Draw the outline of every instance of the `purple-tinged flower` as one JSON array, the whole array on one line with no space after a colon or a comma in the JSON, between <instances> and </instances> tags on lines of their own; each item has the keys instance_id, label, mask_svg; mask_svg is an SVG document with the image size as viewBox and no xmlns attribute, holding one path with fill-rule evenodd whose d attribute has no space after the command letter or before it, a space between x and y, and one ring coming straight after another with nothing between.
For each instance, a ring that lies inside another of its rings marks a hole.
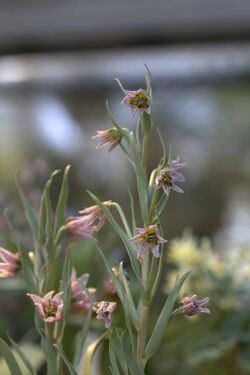
<instances>
[{"instance_id":1,"label":"purple-tinged flower","mask_svg":"<svg viewBox=\"0 0 250 375\"><path fill-rule=\"evenodd\" d=\"M103 289L106 294L109 295L114 295L116 292L116 288L115 290L114 284L111 277L107 277L103 280L102 285Z\"/></svg>"},{"instance_id":2,"label":"purple-tinged flower","mask_svg":"<svg viewBox=\"0 0 250 375\"><path fill-rule=\"evenodd\" d=\"M16 274L19 270L21 265L20 260L20 254L18 253L13 253L1 247L0 248L0 278L7 278L16 275Z\"/></svg>"},{"instance_id":3,"label":"purple-tinged flower","mask_svg":"<svg viewBox=\"0 0 250 375\"><path fill-rule=\"evenodd\" d=\"M46 323L53 323L60 320L62 316L63 305L63 301L61 297L61 296L63 292L60 292L56 294L52 297L54 293L54 291L50 291L43 297L33 294L27 294L33 301L37 309L40 319L44 321Z\"/></svg>"},{"instance_id":4,"label":"purple-tinged flower","mask_svg":"<svg viewBox=\"0 0 250 375\"><path fill-rule=\"evenodd\" d=\"M156 226L158 225L150 225L150 226L143 228L137 228L138 234L130 239L130 240L138 243L139 251L139 256L141 257L147 253L150 250L155 257L160 257L160 251L159 253L160 244L167 243L168 241L160 236L160 232L158 227Z\"/></svg>"},{"instance_id":5,"label":"purple-tinged flower","mask_svg":"<svg viewBox=\"0 0 250 375\"><path fill-rule=\"evenodd\" d=\"M89 279L89 274L84 274L78 278L77 278L75 269L73 268L71 276L71 292L72 308L75 313L83 314L87 313L91 308L92 310L92 304L87 293L82 289L82 286L86 287L87 283ZM91 294L95 293L96 289L92 288L88 288L88 292Z\"/></svg>"},{"instance_id":6,"label":"purple-tinged flower","mask_svg":"<svg viewBox=\"0 0 250 375\"><path fill-rule=\"evenodd\" d=\"M99 206L95 205L87 208L79 212L83 216L69 217L65 226L65 227L75 238L80 239L93 239L93 232L98 232L106 222L105 216L104 216L103 212ZM110 200L102 203L107 206L110 204Z\"/></svg>"},{"instance_id":7,"label":"purple-tinged flower","mask_svg":"<svg viewBox=\"0 0 250 375\"><path fill-rule=\"evenodd\" d=\"M101 141L96 147L97 149L102 147L105 146L110 146L108 150L108 152L110 152L121 142L122 138L122 133L117 128L113 127L105 130L97 130L97 134L93 136L92 135L92 139L96 139Z\"/></svg>"},{"instance_id":8,"label":"purple-tinged flower","mask_svg":"<svg viewBox=\"0 0 250 375\"><path fill-rule=\"evenodd\" d=\"M169 195L171 190L173 190L180 193L183 193L183 191L180 187L176 185L176 182L184 182L185 178L182 174L178 172L178 170L186 166L186 163L181 161L179 157L176 159L172 160L171 164L165 168L159 171L157 175L155 180L157 189L158 188L163 188L164 192L168 195Z\"/></svg>"},{"instance_id":9,"label":"purple-tinged flower","mask_svg":"<svg viewBox=\"0 0 250 375\"><path fill-rule=\"evenodd\" d=\"M182 304L181 308L180 309L182 313L187 315L190 316L191 316L203 313L209 314L211 313L209 309L203 306L208 303L209 299L209 297L205 297L204 299L200 300L198 300L196 295L191 296L193 297L184 297L181 302Z\"/></svg>"},{"instance_id":10,"label":"purple-tinged flower","mask_svg":"<svg viewBox=\"0 0 250 375\"><path fill-rule=\"evenodd\" d=\"M105 323L105 327L108 328L110 328L112 324L113 318L113 313L116 307L116 302L113 302L101 301L97 303L95 308L96 312L96 318L99 319L103 319Z\"/></svg>"},{"instance_id":11,"label":"purple-tinged flower","mask_svg":"<svg viewBox=\"0 0 250 375\"><path fill-rule=\"evenodd\" d=\"M126 90L123 87L121 83L118 79L116 79L122 91L124 92L125 96L121 102L124 105L131 108L133 116L137 113L145 112L150 113L150 98L149 98L144 90L140 88L140 89L134 91Z\"/></svg>"}]
</instances>

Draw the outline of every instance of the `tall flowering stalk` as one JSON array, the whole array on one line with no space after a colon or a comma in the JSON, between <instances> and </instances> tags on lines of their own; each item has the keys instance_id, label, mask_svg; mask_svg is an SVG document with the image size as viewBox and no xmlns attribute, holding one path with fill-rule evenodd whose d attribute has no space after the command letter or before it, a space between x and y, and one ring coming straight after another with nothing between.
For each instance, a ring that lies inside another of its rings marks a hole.
<instances>
[{"instance_id":1,"label":"tall flowering stalk","mask_svg":"<svg viewBox=\"0 0 250 375\"><path fill-rule=\"evenodd\" d=\"M83 375L91 375L93 357L97 348L106 339L109 345L110 367L112 374L143 375L148 362L157 352L171 318L178 313L190 316L211 311L204 305L209 301L208 297L198 301L196 295L185 297L178 303L178 297L182 286L188 276L189 272L178 278L158 314L155 322L150 321L153 298L158 291L163 268L163 262L167 241L161 221L161 215L172 191L183 192L178 184L184 182L185 177L178 171L186 165L178 158L167 157L165 146L159 129L158 133L163 150L163 156L154 170L148 174L148 159L151 133L154 129L151 115L152 103L151 74L148 70L146 78L146 89L125 90L118 79L119 85L125 96L120 103L131 109L133 116L138 115L138 128L130 132L116 121L107 105L108 114L112 122L113 127L106 130L97 130L97 135L92 137L102 142L96 147L109 146L109 152L119 146L132 165L135 175L140 211L139 217L135 217L134 208L137 198L129 191L132 218L131 223L126 217L122 208L117 202L99 200L93 193L88 192L94 204L79 212L79 216L64 218L69 193L68 180L69 165L64 172L61 188L56 207L53 213L50 195L50 188L57 170L50 176L42 193L39 214L35 212L20 186L18 173L16 180L23 208L33 236L33 252L27 252L20 243L16 244L19 253L13 254L0 247L0 277L9 277L21 270L29 292L28 297L34 302L36 327L41 339L41 346L45 354L48 375L63 374L63 366L67 367L71 375L76 375L83 354L85 341L92 319L100 320L99 324L103 327L104 333L87 348L84 358ZM112 289L112 293L108 293L109 300L102 300L99 291L85 286L92 275L86 274L78 277L71 260L71 246L76 240L81 241L91 240L104 262ZM110 264L98 241L98 232L104 227L110 226L123 243L130 261L130 266L125 270L122 262L118 264ZM76 312L82 321L82 326L75 338L76 343L74 357L72 363L68 359L62 345L66 327L70 327L70 319ZM15 362L15 372L18 366L8 345L4 343L4 355L8 363ZM135 280L140 293L139 300L134 298L129 280ZM116 317L118 313L123 315L123 319L117 321Z\"/></svg>"},{"instance_id":2,"label":"tall flowering stalk","mask_svg":"<svg viewBox=\"0 0 250 375\"><path fill-rule=\"evenodd\" d=\"M173 314L180 313L194 315L200 312L207 312L207 308L201 307L208 301L207 297L199 302L193 297L185 299L179 304L183 307L177 310L175 307L179 292L189 272L177 279L175 284L164 304L153 329L148 329L153 296L157 292L161 276L166 242L167 240L164 235L160 217L171 191L184 192L177 184L185 181L184 175L178 171L187 165L180 158L172 159L171 155L167 158L164 142L159 130L157 129L163 149L163 157L156 168L148 178L148 159L151 131L154 130L151 116L152 102L151 76L149 70L146 79L147 89L126 90L118 79L117 81L125 96L120 103L130 108L133 116L138 115L138 128L130 133L119 125L110 112L108 107L108 112L112 122L120 132L123 131L120 145L125 155L131 163L135 172L141 215L140 219L135 217L133 208L135 203L132 195L130 192L132 221L130 226L119 204L115 204L121 219L121 225L106 207L94 194L89 193L93 200L102 210L108 222L113 228L121 239L127 251L131 264L131 268L140 288L140 298L137 304L133 298L124 268L122 263L115 268L111 268L101 247L96 243L97 250L104 260L109 274L121 303L124 313L126 325L121 333L112 328L112 320L110 316L106 326L108 333L106 337L110 342L110 354L112 372L116 373L116 369L122 369L124 373L134 373L143 374L148 361L156 352L163 338L164 333ZM115 306L103 301L97 315L105 320L105 311L110 312L109 306ZM90 366L87 366L84 375L90 374ZM87 364L91 362L92 351L87 358ZM143 226L136 226L137 221L143 222ZM159 194L161 187L164 195ZM120 360L125 357L126 363ZM122 344L117 346L118 341Z\"/></svg>"}]
</instances>

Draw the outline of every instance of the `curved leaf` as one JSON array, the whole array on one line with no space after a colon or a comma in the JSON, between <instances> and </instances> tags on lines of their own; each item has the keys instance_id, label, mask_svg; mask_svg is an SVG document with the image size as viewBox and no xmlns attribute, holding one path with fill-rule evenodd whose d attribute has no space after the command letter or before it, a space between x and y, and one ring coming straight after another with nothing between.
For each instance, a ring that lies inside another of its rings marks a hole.
<instances>
[{"instance_id":1,"label":"curved leaf","mask_svg":"<svg viewBox=\"0 0 250 375\"><path fill-rule=\"evenodd\" d=\"M131 242L127 234L119 225L114 218L110 211L94 194L89 191L88 192L88 193L93 200L102 210L106 218L115 231L122 240L125 246L129 256L131 263L131 265L138 279L139 281L140 279L140 269L136 256L137 252L137 248L135 244Z\"/></svg>"},{"instance_id":2,"label":"curved leaf","mask_svg":"<svg viewBox=\"0 0 250 375\"><path fill-rule=\"evenodd\" d=\"M177 279L174 286L172 290L168 296L160 315L157 321L150 339L147 345L145 353L145 358L148 359L152 357L155 353L160 345L163 337L165 333L166 328L171 316L176 299L183 284L191 272L187 272L181 277Z\"/></svg>"},{"instance_id":3,"label":"curved leaf","mask_svg":"<svg viewBox=\"0 0 250 375\"><path fill-rule=\"evenodd\" d=\"M62 358L70 373L70 375L78 375L77 371L74 368L69 361L64 352L61 346L56 344L54 344L54 346L60 354Z\"/></svg>"},{"instance_id":4,"label":"curved leaf","mask_svg":"<svg viewBox=\"0 0 250 375\"><path fill-rule=\"evenodd\" d=\"M0 352L5 360L10 370L11 374L12 375L22 375L22 373L18 364L12 352L10 347L7 345L5 341L0 338Z\"/></svg>"},{"instance_id":5,"label":"curved leaf","mask_svg":"<svg viewBox=\"0 0 250 375\"><path fill-rule=\"evenodd\" d=\"M84 358L84 362L83 375L92 375L91 368L93 357L97 349L102 342L104 340L107 338L108 332L106 332L91 344L88 347Z\"/></svg>"},{"instance_id":6,"label":"curved leaf","mask_svg":"<svg viewBox=\"0 0 250 375\"><path fill-rule=\"evenodd\" d=\"M39 228L36 216L35 215L33 208L30 203L29 201L23 192L23 191L19 182L18 176L19 176L20 171L21 170L17 171L15 179L17 188L19 193L20 197L25 213L26 218L29 224L33 235L35 240L38 241L39 239Z\"/></svg>"},{"instance_id":7,"label":"curved leaf","mask_svg":"<svg viewBox=\"0 0 250 375\"><path fill-rule=\"evenodd\" d=\"M55 238L57 234L60 229L64 224L65 220L64 215L67 203L68 196L69 192L68 175L71 166L67 165L64 171L63 180L57 205L56 210L55 221L54 232L54 236Z\"/></svg>"}]
</instances>

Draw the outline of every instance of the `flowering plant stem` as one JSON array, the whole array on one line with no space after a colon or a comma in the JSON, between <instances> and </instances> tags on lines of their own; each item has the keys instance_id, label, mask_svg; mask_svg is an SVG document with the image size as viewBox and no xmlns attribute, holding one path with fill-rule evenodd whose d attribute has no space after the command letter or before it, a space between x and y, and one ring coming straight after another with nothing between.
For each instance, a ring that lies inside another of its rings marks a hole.
<instances>
[{"instance_id":1,"label":"flowering plant stem","mask_svg":"<svg viewBox=\"0 0 250 375\"><path fill-rule=\"evenodd\" d=\"M143 371L146 363L143 358L145 350L147 337L147 332L149 312L149 302L147 298L148 292L148 284L149 268L151 253L148 252L144 257L142 261L142 284L144 288L141 292L141 297L142 304L139 313L139 322L137 341L137 361L139 366ZM144 136L143 135L142 158L142 163L145 170L147 176L147 165L148 151L150 135L150 126L148 122L144 121L144 117L142 120ZM151 217L149 216L147 220L144 221L144 228L151 224ZM142 118L144 114L143 112Z\"/></svg>"},{"instance_id":2,"label":"flowering plant stem","mask_svg":"<svg viewBox=\"0 0 250 375\"><path fill-rule=\"evenodd\" d=\"M50 196L50 187L57 170L52 174L45 186L40 203L39 217L24 194L17 177L17 185L27 220L33 235L34 244L32 253L27 253L17 241L16 246L19 253L12 253L0 246L0 277L13 276L22 269L28 289L32 293L27 293L34 303L36 309L35 322L36 328L41 337L41 345L45 355L48 375L63 374L63 364L68 368L70 375L75 375L83 353L83 348L93 313L105 324L106 332L88 346L84 358L83 375L90 375L92 360L98 346L105 340L109 341L110 368L113 375L119 375L121 370L124 375L144 375L147 362L156 352L161 344L166 328L175 314L182 313L190 316L211 311L204 306L208 301L208 297L199 301L196 295L183 298L176 310L176 303L181 287L189 275L189 271L177 279L172 289L169 293L152 328L149 311L153 299L159 288L164 259L164 244L168 241L162 237L163 231L160 221L160 216L167 202L171 189L182 194L183 190L175 183L184 182L185 178L178 170L186 165L179 158L172 160L170 153L167 161L164 142L158 129L158 133L163 152L162 158L148 179L148 152L152 126L151 113L151 76L147 67L147 90L140 89L135 91L125 90L118 79L119 85L126 96L121 103L131 108L133 115L139 114L136 132L121 127L113 117L107 104L107 110L113 127L103 131L97 131L97 135L92 138L102 141L97 147L109 146L109 151L120 145L135 171L141 220L143 227L137 227L137 218L134 210L136 201L129 188L130 205L132 219L130 224L122 208L118 203L110 201L101 202L93 193L87 192L96 204L79 212L79 216L68 218L65 222L65 213L69 191L68 179L69 165L64 170L61 188L54 216ZM78 278L71 262L71 248L74 244L69 244L67 233L79 240L92 240L106 267L115 296L109 301L99 301L92 295L96 289L86 287L90 274L83 274ZM105 252L101 249L96 234L106 222L110 225L123 243L129 258L134 278L128 278L122 262L112 268ZM62 345L65 331L69 328L69 317L75 313L86 314L85 322L79 329L79 334L76 338L76 355L71 365ZM8 345L4 344L0 349L8 364L13 361ZM120 324L112 317L119 304L124 318ZM136 284L139 291L139 302L133 296L130 280ZM116 209L119 217L118 222L111 211L112 206ZM16 368L12 375L17 375L17 367L12 362L12 367ZM161 197L158 191L161 187L163 191ZM126 147L121 143L126 141Z\"/></svg>"}]
</instances>

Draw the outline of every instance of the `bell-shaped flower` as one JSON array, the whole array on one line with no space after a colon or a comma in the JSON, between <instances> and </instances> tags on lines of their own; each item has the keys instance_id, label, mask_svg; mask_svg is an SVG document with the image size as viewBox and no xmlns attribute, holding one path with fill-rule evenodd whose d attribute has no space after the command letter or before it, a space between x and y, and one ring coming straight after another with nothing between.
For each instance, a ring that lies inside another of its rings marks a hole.
<instances>
[{"instance_id":1,"label":"bell-shaped flower","mask_svg":"<svg viewBox=\"0 0 250 375\"><path fill-rule=\"evenodd\" d=\"M157 188L162 188L167 195L169 195L171 190L173 190L180 193L183 193L183 191L180 187L176 185L176 182L184 182L185 178L182 174L178 172L178 170L186 166L186 163L181 161L178 157L177 159L172 160L171 164L165 168L161 169L158 173L155 180Z\"/></svg>"},{"instance_id":2,"label":"bell-shaped flower","mask_svg":"<svg viewBox=\"0 0 250 375\"><path fill-rule=\"evenodd\" d=\"M143 228L137 228L137 230L138 234L130 239L130 240L135 242L139 244L138 245L139 250L138 254L140 257L144 256L147 252L151 251L152 253L155 257L159 257L160 255L159 248L160 250L160 244L167 243L168 241L160 236L160 232L158 227L156 226L158 225L150 225L150 226Z\"/></svg>"},{"instance_id":3,"label":"bell-shaped flower","mask_svg":"<svg viewBox=\"0 0 250 375\"><path fill-rule=\"evenodd\" d=\"M32 300L34 303L37 309L40 319L44 321L46 323L53 323L60 320L62 316L63 306L63 301L61 297L61 296L63 292L56 293L53 297L54 291L50 291L43 297L33 294L27 294Z\"/></svg>"},{"instance_id":4,"label":"bell-shaped flower","mask_svg":"<svg viewBox=\"0 0 250 375\"><path fill-rule=\"evenodd\" d=\"M85 314L86 313L91 309L92 309L92 304L86 291L83 290L83 285L85 288L89 279L89 274L84 274L78 278L77 278L75 269L73 268L71 276L71 298L72 308L73 312L81 314ZM91 294L95 293L96 289L94 288L88 288L88 292Z\"/></svg>"},{"instance_id":5,"label":"bell-shaped flower","mask_svg":"<svg viewBox=\"0 0 250 375\"><path fill-rule=\"evenodd\" d=\"M105 327L108 328L110 328L112 324L113 318L113 313L116 307L116 302L113 302L101 301L97 303L96 304L95 308L96 312L96 318L99 319L103 319L105 323Z\"/></svg>"},{"instance_id":6,"label":"bell-shaped flower","mask_svg":"<svg viewBox=\"0 0 250 375\"><path fill-rule=\"evenodd\" d=\"M97 149L105 146L109 146L108 152L111 152L121 141L123 136L120 130L114 127L104 130L97 130L97 134L93 136L92 135L92 139L96 139L101 141L100 142L96 147Z\"/></svg>"},{"instance_id":7,"label":"bell-shaped flower","mask_svg":"<svg viewBox=\"0 0 250 375\"><path fill-rule=\"evenodd\" d=\"M87 208L79 212L81 216L72 217L68 218L65 228L77 239L93 239L93 232L98 232L106 222L105 216L104 216L103 212L99 206L95 205ZM102 203L107 206L110 204L110 200Z\"/></svg>"},{"instance_id":8,"label":"bell-shaped flower","mask_svg":"<svg viewBox=\"0 0 250 375\"><path fill-rule=\"evenodd\" d=\"M1 247L0 248L0 278L7 278L16 275L16 274L20 269L21 265L20 260L20 254L18 253L13 253Z\"/></svg>"},{"instance_id":9,"label":"bell-shaped flower","mask_svg":"<svg viewBox=\"0 0 250 375\"><path fill-rule=\"evenodd\" d=\"M121 102L124 105L131 108L132 114L134 115L137 113L145 112L150 113L150 99L148 95L147 97L146 91L141 88L137 90L133 91L129 90L125 90L121 83L118 79L116 79L122 91L124 92L125 96Z\"/></svg>"}]
</instances>

